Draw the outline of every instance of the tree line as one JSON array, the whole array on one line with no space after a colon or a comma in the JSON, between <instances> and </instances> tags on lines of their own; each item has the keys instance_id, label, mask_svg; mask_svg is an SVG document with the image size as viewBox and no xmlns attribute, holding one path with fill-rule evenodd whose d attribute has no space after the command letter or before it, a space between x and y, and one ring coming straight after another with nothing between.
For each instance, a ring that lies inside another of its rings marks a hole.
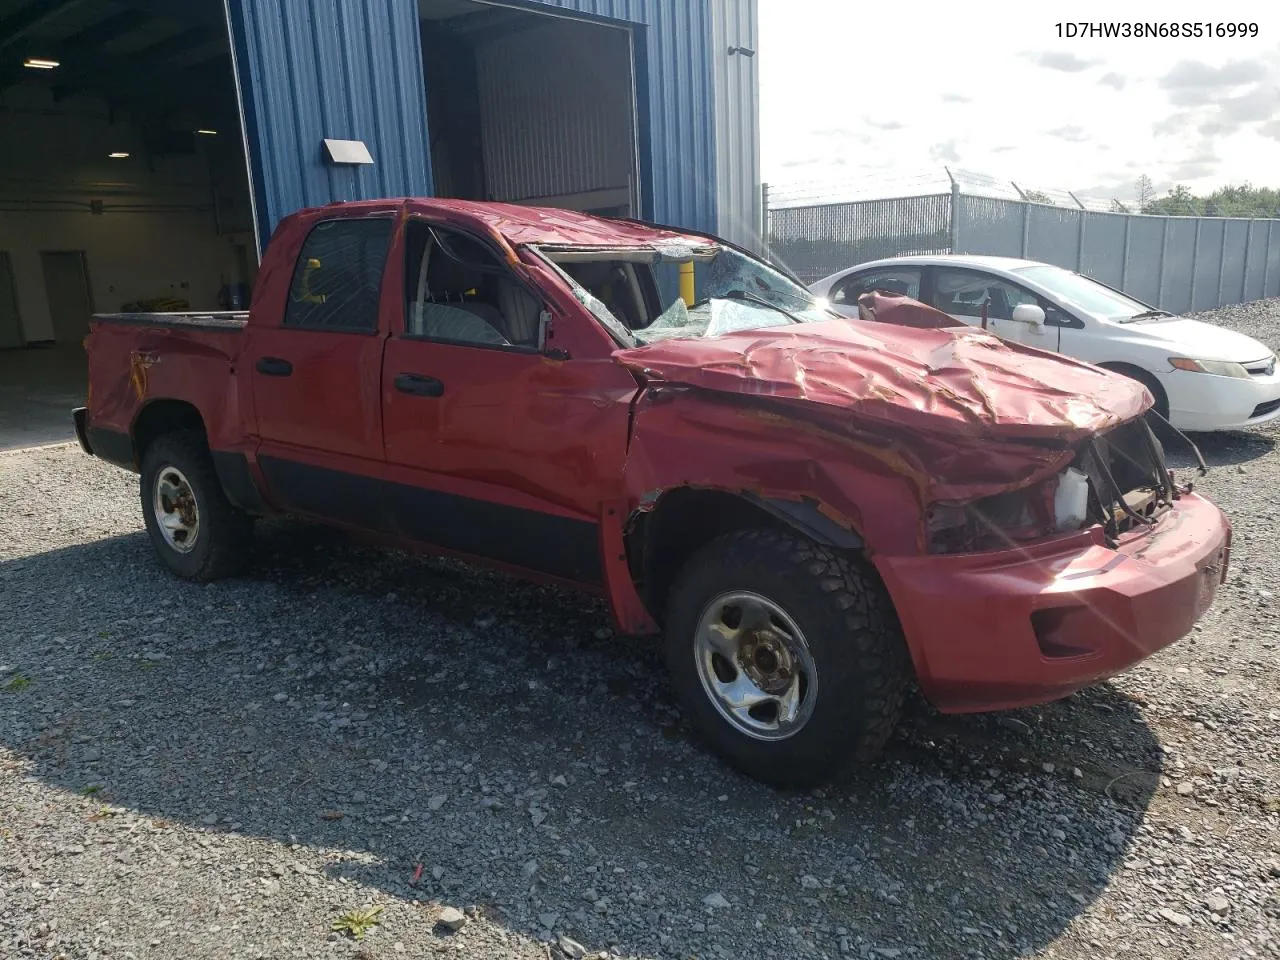
<instances>
[{"instance_id":1,"label":"tree line","mask_svg":"<svg viewBox=\"0 0 1280 960\"><path fill-rule=\"evenodd\" d=\"M1262 218L1280 218L1280 189L1254 187L1249 184L1222 187L1205 196L1196 196L1184 185L1177 185L1165 196L1155 197L1150 178L1143 176L1137 180L1137 206L1140 213L1169 216L1196 216Z\"/></svg>"}]
</instances>

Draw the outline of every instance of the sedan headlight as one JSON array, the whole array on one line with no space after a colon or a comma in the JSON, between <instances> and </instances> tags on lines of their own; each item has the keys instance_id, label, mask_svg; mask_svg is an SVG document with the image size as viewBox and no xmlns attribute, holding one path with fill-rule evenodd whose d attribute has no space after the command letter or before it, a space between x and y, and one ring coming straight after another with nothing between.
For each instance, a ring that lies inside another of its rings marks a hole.
<instances>
[{"instance_id":1,"label":"sedan headlight","mask_svg":"<svg viewBox=\"0 0 1280 960\"><path fill-rule=\"evenodd\" d=\"M1194 372L1239 379L1249 379L1250 375L1242 364L1228 361L1200 360L1177 357L1171 357L1168 362L1176 369L1190 372Z\"/></svg>"}]
</instances>

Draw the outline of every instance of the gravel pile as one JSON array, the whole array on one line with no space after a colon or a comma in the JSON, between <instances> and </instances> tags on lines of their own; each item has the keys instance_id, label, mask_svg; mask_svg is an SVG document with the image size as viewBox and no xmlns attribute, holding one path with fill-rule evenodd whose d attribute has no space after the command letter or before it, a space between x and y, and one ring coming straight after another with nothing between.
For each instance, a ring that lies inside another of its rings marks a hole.
<instances>
[{"instance_id":1,"label":"gravel pile","mask_svg":"<svg viewBox=\"0 0 1280 960\"><path fill-rule=\"evenodd\" d=\"M727 771L690 739L671 700L655 644L613 636L604 608L576 597L446 562L368 549L327 530L283 521L261 525L259 567L252 578L200 588L164 574L143 534L134 478L65 446L0 455L0 958L186 958L621 957L775 958L1280 957L1280 630L1276 427L1224 437L1198 438L1216 470L1196 484L1229 511L1235 526L1232 578L1194 635L1116 681L1047 707L994 716L942 718L917 702L884 762L850 785L802 795L778 793ZM1280 347L1280 301L1221 310L1213 318Z\"/></svg>"}]
</instances>

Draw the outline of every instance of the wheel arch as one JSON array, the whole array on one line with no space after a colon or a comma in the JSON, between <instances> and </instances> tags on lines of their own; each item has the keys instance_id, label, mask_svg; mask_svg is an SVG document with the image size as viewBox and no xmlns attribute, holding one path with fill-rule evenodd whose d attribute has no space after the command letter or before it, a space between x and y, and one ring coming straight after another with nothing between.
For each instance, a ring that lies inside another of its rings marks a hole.
<instances>
[{"instance_id":1,"label":"wheel arch","mask_svg":"<svg viewBox=\"0 0 1280 960\"><path fill-rule=\"evenodd\" d=\"M1152 394L1155 404L1156 412L1167 420L1170 414L1169 400L1166 390L1159 380L1151 371L1132 363L1121 361L1107 361L1096 364L1102 368L1126 376L1143 384Z\"/></svg>"},{"instance_id":2,"label":"wheel arch","mask_svg":"<svg viewBox=\"0 0 1280 960\"><path fill-rule=\"evenodd\" d=\"M188 401L164 398L150 401L141 408L135 418L130 431L136 462L140 468L147 449L157 439L165 434L181 430L197 431L208 442L207 428L203 417L196 406Z\"/></svg>"},{"instance_id":3,"label":"wheel arch","mask_svg":"<svg viewBox=\"0 0 1280 960\"><path fill-rule=\"evenodd\" d=\"M667 597L682 567L697 551L719 537L745 528L770 528L798 534L821 545L842 552L858 552L865 546L860 533L833 520L814 499L780 499L752 492L681 486L662 491L656 498L646 498L652 507L632 514L626 535L626 554L635 587L656 624L663 624Z\"/></svg>"}]
</instances>

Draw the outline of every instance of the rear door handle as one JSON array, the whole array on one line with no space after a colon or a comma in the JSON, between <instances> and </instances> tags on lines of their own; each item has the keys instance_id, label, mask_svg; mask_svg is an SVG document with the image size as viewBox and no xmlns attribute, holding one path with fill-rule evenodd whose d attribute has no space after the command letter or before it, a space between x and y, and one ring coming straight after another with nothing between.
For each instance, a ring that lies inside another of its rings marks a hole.
<instances>
[{"instance_id":1,"label":"rear door handle","mask_svg":"<svg viewBox=\"0 0 1280 960\"><path fill-rule=\"evenodd\" d=\"M402 374L396 377L394 384L397 391L410 395L435 398L443 396L444 392L444 383L436 378L415 374Z\"/></svg>"},{"instance_id":2,"label":"rear door handle","mask_svg":"<svg viewBox=\"0 0 1280 960\"><path fill-rule=\"evenodd\" d=\"M292 364L287 360L271 357L261 357L256 364L256 368L259 373L269 376L286 377L291 375L293 371Z\"/></svg>"}]
</instances>

